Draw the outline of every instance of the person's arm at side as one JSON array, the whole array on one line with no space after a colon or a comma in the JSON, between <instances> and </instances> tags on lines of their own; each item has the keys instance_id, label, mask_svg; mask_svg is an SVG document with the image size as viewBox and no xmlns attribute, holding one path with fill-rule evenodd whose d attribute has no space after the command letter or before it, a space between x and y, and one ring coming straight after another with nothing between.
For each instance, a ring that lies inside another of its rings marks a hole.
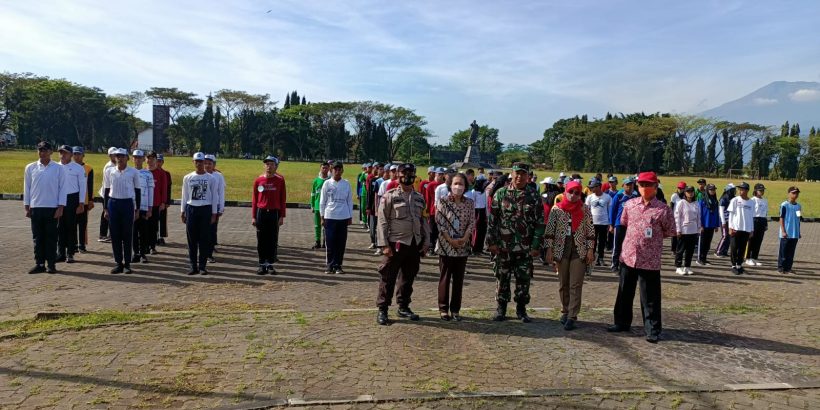
<instances>
[{"instance_id":1,"label":"person's arm at side","mask_svg":"<svg viewBox=\"0 0 820 410\"><path fill-rule=\"evenodd\" d=\"M502 191L505 188L502 188L493 196L488 215L487 230L487 236L486 240L488 251L494 254L499 253L500 237L500 232L499 219L501 216L500 200Z\"/></svg>"},{"instance_id":2,"label":"person's arm at side","mask_svg":"<svg viewBox=\"0 0 820 410\"><path fill-rule=\"evenodd\" d=\"M259 194L257 190L259 185L257 180L254 180L251 199L252 207L251 205L252 211L252 226L256 226L257 223L256 218L258 206L258 194Z\"/></svg>"},{"instance_id":3,"label":"person's arm at side","mask_svg":"<svg viewBox=\"0 0 820 410\"><path fill-rule=\"evenodd\" d=\"M31 204L31 186L32 180L30 167L27 166L24 171L24 189L23 196L24 208L26 213L26 217L31 218L30 202Z\"/></svg>"},{"instance_id":4,"label":"person's arm at side","mask_svg":"<svg viewBox=\"0 0 820 410\"><path fill-rule=\"evenodd\" d=\"M279 226L283 225L286 214L286 182L283 176L282 178L281 176L280 181L281 188L280 189L280 199Z\"/></svg>"},{"instance_id":5,"label":"person's arm at side","mask_svg":"<svg viewBox=\"0 0 820 410\"><path fill-rule=\"evenodd\" d=\"M186 174L183 178L181 186L181 194L180 213L182 222L185 223L186 221L186 216L185 212L188 200L189 200L189 195L187 187L189 183L190 176Z\"/></svg>"},{"instance_id":6,"label":"person's arm at side","mask_svg":"<svg viewBox=\"0 0 820 410\"><path fill-rule=\"evenodd\" d=\"M785 223L785 219L787 211L785 204L782 204L780 208L780 215L779 222L781 230L781 237L784 238L788 238L788 234L786 230Z\"/></svg>"},{"instance_id":7,"label":"person's arm at side","mask_svg":"<svg viewBox=\"0 0 820 410\"><path fill-rule=\"evenodd\" d=\"M65 182L65 172L64 168L60 166L58 169L58 173L60 174L58 178L58 206L54 216L55 220L61 218L67 201L67 185Z\"/></svg>"},{"instance_id":8,"label":"person's arm at side","mask_svg":"<svg viewBox=\"0 0 820 410\"><path fill-rule=\"evenodd\" d=\"M84 205L87 197L87 176L85 175L84 168L80 165L75 163L79 168L82 172L78 173L79 199L79 204L77 207L75 212L78 214L82 214L86 210Z\"/></svg>"},{"instance_id":9,"label":"person's arm at side","mask_svg":"<svg viewBox=\"0 0 820 410\"><path fill-rule=\"evenodd\" d=\"M675 223L678 236L681 234L684 214L685 211L682 205L682 201L678 201L674 208L673 216Z\"/></svg>"},{"instance_id":10,"label":"person's arm at side","mask_svg":"<svg viewBox=\"0 0 820 410\"><path fill-rule=\"evenodd\" d=\"M392 204L382 199L378 205L377 210L377 245L383 249L383 254L387 256L392 256L392 250L389 244L389 224L386 216L392 211Z\"/></svg>"},{"instance_id":11,"label":"person's arm at side","mask_svg":"<svg viewBox=\"0 0 820 410\"><path fill-rule=\"evenodd\" d=\"M663 233L663 238L677 236L678 232L677 230L674 216L672 214L671 209L665 210L661 221ZM623 214L626 215L626 213Z\"/></svg>"},{"instance_id":12,"label":"person's arm at side","mask_svg":"<svg viewBox=\"0 0 820 410\"><path fill-rule=\"evenodd\" d=\"M534 225L533 237L530 249L530 255L535 257L540 255L540 248L541 248L545 230L544 217L544 210L540 202L540 196L535 192L534 197L536 201L536 205L532 207L532 212L534 212L534 219L533 221Z\"/></svg>"},{"instance_id":13,"label":"person's arm at side","mask_svg":"<svg viewBox=\"0 0 820 410\"><path fill-rule=\"evenodd\" d=\"M319 199L318 210L320 217L321 226L325 226L324 219L325 213L325 209L329 200L327 196L327 192L328 182L331 179L327 179L323 184L319 192Z\"/></svg>"},{"instance_id":14,"label":"person's arm at side","mask_svg":"<svg viewBox=\"0 0 820 410\"><path fill-rule=\"evenodd\" d=\"M216 189L209 190L211 201L211 212L212 210L211 224L216 223L219 211L219 185L218 178L211 174L210 179L211 187L216 187Z\"/></svg>"},{"instance_id":15,"label":"person's arm at side","mask_svg":"<svg viewBox=\"0 0 820 410\"><path fill-rule=\"evenodd\" d=\"M352 223L354 213L353 198L352 200L353 194L352 192L348 192L348 195L346 195L347 203L348 210L351 217L348 221L348 225L351 225ZM362 188L360 187L361 186L357 187L357 193L361 192L358 188ZM347 184L348 188L348 191L350 191L350 186L351 185ZM361 195L357 195L357 198L361 199Z\"/></svg>"},{"instance_id":16,"label":"person's arm at side","mask_svg":"<svg viewBox=\"0 0 820 410\"><path fill-rule=\"evenodd\" d=\"M86 190L87 194L88 202L86 206L88 210L93 209L94 207L94 197L93 193L94 193L93 189L94 183L94 171L92 168L87 176L87 186Z\"/></svg>"}]
</instances>

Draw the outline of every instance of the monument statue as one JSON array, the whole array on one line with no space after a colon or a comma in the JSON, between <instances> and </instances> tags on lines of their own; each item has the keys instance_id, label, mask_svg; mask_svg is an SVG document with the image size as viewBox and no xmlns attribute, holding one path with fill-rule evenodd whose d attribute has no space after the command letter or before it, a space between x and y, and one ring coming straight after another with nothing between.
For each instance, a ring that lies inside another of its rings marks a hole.
<instances>
[{"instance_id":1,"label":"monument statue","mask_svg":"<svg viewBox=\"0 0 820 410\"><path fill-rule=\"evenodd\" d=\"M471 146L478 142L479 132L479 127L476 121L474 120L470 125L471 130L469 142Z\"/></svg>"},{"instance_id":2,"label":"monument statue","mask_svg":"<svg viewBox=\"0 0 820 410\"><path fill-rule=\"evenodd\" d=\"M479 132L480 128L475 119L470 125L470 134L466 152L463 161L459 162L455 162L451 164L451 168L457 169L468 168L498 168L495 164L484 161L482 161L479 144L480 140Z\"/></svg>"}]
</instances>

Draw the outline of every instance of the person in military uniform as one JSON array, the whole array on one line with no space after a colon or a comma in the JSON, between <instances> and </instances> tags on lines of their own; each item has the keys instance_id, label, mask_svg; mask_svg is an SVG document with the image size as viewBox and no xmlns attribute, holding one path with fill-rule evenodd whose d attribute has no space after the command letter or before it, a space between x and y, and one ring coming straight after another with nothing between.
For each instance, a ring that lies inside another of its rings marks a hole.
<instances>
[{"instance_id":1,"label":"person in military uniform","mask_svg":"<svg viewBox=\"0 0 820 410\"><path fill-rule=\"evenodd\" d=\"M406 163L398 166L399 186L386 192L378 205L377 218L377 244L382 250L384 258L378 270L380 274L379 289L377 302L378 310L377 323L383 326L388 323L388 311L394 290L397 284L396 299L398 306L398 315L414 321L419 320L419 316L410 310L411 297L413 290L413 282L419 270L420 258L427 252L429 245L429 228L424 216L425 202L423 197L413 189L417 170L413 164Z\"/></svg>"},{"instance_id":2,"label":"person in military uniform","mask_svg":"<svg viewBox=\"0 0 820 410\"><path fill-rule=\"evenodd\" d=\"M493 320L498 321L505 320L507 305L511 298L510 281L515 276L515 290L516 316L526 324L531 321L526 312L526 307L530 299L529 288L533 271L533 257L538 257L545 228L543 214L543 207L537 191L528 185L530 165L518 162L512 165L512 183L497 190L492 198L488 223L488 233L487 242L489 251L496 256L493 266L494 273L497 280L497 310Z\"/></svg>"}]
</instances>

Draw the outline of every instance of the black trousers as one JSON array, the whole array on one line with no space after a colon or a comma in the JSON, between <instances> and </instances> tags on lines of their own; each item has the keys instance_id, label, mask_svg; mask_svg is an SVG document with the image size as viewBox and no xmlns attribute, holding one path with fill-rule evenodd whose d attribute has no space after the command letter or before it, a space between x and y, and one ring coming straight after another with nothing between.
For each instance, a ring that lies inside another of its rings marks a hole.
<instances>
[{"instance_id":1,"label":"black trousers","mask_svg":"<svg viewBox=\"0 0 820 410\"><path fill-rule=\"evenodd\" d=\"M609 232L607 233L606 250L608 251L612 251L613 247L614 233Z\"/></svg>"},{"instance_id":2,"label":"black trousers","mask_svg":"<svg viewBox=\"0 0 820 410\"><path fill-rule=\"evenodd\" d=\"M698 261L702 263L706 263L708 255L711 245L715 231L715 228L704 228L700 235L699 239L698 250Z\"/></svg>"},{"instance_id":3,"label":"black trousers","mask_svg":"<svg viewBox=\"0 0 820 410\"><path fill-rule=\"evenodd\" d=\"M133 235L133 250L135 255L143 255L147 254L150 248L150 223L147 218L147 211L140 210L139 213L139 218L134 222Z\"/></svg>"},{"instance_id":4,"label":"black trousers","mask_svg":"<svg viewBox=\"0 0 820 410\"><path fill-rule=\"evenodd\" d=\"M104 213L105 212L102 212L100 217L99 232L99 236L102 237L108 237L109 225L108 219L105 218Z\"/></svg>"},{"instance_id":5,"label":"black trousers","mask_svg":"<svg viewBox=\"0 0 820 410\"><path fill-rule=\"evenodd\" d=\"M439 234L438 225L435 221L435 216L431 214L430 218L430 222L432 222L427 225L430 227L430 244L431 244L429 249L435 249L437 242Z\"/></svg>"},{"instance_id":6,"label":"black trousers","mask_svg":"<svg viewBox=\"0 0 820 410\"><path fill-rule=\"evenodd\" d=\"M35 260L37 265L48 266L53 268L55 265L57 245L57 229L58 221L54 217L57 208L30 208L31 212L31 217L30 219L33 239Z\"/></svg>"},{"instance_id":7,"label":"black trousers","mask_svg":"<svg viewBox=\"0 0 820 410\"><path fill-rule=\"evenodd\" d=\"M731 240L731 236L729 234L729 230L727 225L722 225L720 229L721 229L721 238L718 243L715 252L717 255L726 256L728 255Z\"/></svg>"},{"instance_id":8,"label":"black trousers","mask_svg":"<svg viewBox=\"0 0 820 410\"><path fill-rule=\"evenodd\" d=\"M730 244L730 252L731 260L734 266L741 266L744 261L747 244L750 236L750 232L740 231L735 231L735 235L731 237Z\"/></svg>"},{"instance_id":9,"label":"black trousers","mask_svg":"<svg viewBox=\"0 0 820 410\"><path fill-rule=\"evenodd\" d=\"M671 250L673 254L676 254L677 252L679 240L676 236L673 236L671 239Z\"/></svg>"},{"instance_id":10,"label":"black trousers","mask_svg":"<svg viewBox=\"0 0 820 410\"><path fill-rule=\"evenodd\" d=\"M166 206L166 209L161 211L160 212L160 237L163 238L167 238L168 236L167 220L168 210ZM181 206L185 206L183 203Z\"/></svg>"},{"instance_id":11,"label":"black trousers","mask_svg":"<svg viewBox=\"0 0 820 410\"><path fill-rule=\"evenodd\" d=\"M345 251L348 232L348 220L325 219L326 249L326 264L328 269L338 269L342 267Z\"/></svg>"},{"instance_id":12,"label":"black trousers","mask_svg":"<svg viewBox=\"0 0 820 410\"><path fill-rule=\"evenodd\" d=\"M440 276L438 288L438 301L439 311L445 313L451 312L458 313L461 307L464 278L466 269L467 257L457 257L439 256L439 262ZM449 291L452 282L452 295Z\"/></svg>"},{"instance_id":13,"label":"black trousers","mask_svg":"<svg viewBox=\"0 0 820 410\"><path fill-rule=\"evenodd\" d=\"M375 245L377 241L377 225L378 219L376 214L372 214L368 216L368 223L370 239L372 244Z\"/></svg>"},{"instance_id":14,"label":"black trousers","mask_svg":"<svg viewBox=\"0 0 820 410\"><path fill-rule=\"evenodd\" d=\"M113 255L117 265L129 265L131 261L134 220L134 203L133 199L118 199L110 198L108 201L109 228L110 226Z\"/></svg>"},{"instance_id":15,"label":"black trousers","mask_svg":"<svg viewBox=\"0 0 820 410\"><path fill-rule=\"evenodd\" d=\"M623 327L630 327L633 319L632 308L636 287L639 283L640 289L641 310L644 323L646 335L659 335L662 329L661 308L661 288L660 271L638 269L630 267L625 264L621 264L619 286L614 311L614 323Z\"/></svg>"},{"instance_id":16,"label":"black trousers","mask_svg":"<svg viewBox=\"0 0 820 410\"><path fill-rule=\"evenodd\" d=\"M71 194L68 193L62 216L59 220L58 225L57 254L61 257L68 255L73 255L77 250L77 218L76 211L79 204L79 192Z\"/></svg>"},{"instance_id":17,"label":"black trousers","mask_svg":"<svg viewBox=\"0 0 820 410\"><path fill-rule=\"evenodd\" d=\"M474 254L482 252L484 248L487 230L487 217L486 208L476 208L475 212L476 230L475 228L472 246L472 250ZM431 225L435 223L434 220Z\"/></svg>"},{"instance_id":18,"label":"black trousers","mask_svg":"<svg viewBox=\"0 0 820 410\"><path fill-rule=\"evenodd\" d=\"M596 259L603 261L604 253L607 242L608 231L609 225L594 225L596 240L595 248L597 251Z\"/></svg>"},{"instance_id":19,"label":"black trousers","mask_svg":"<svg viewBox=\"0 0 820 410\"><path fill-rule=\"evenodd\" d=\"M616 226L614 236L613 242L612 265L616 267L620 266L620 255L622 250L622 246L625 238L626 230L626 226Z\"/></svg>"},{"instance_id":20,"label":"black trousers","mask_svg":"<svg viewBox=\"0 0 820 410\"><path fill-rule=\"evenodd\" d=\"M420 256L420 248L414 239L410 245L398 243L388 243L393 250L393 256L389 257L385 256L382 263L379 267L378 271L380 275L379 290L377 300L377 305L380 310L386 310L391 304L393 294L395 289L397 304L401 307L406 307L410 306L413 289L413 282L419 270Z\"/></svg>"},{"instance_id":21,"label":"black trousers","mask_svg":"<svg viewBox=\"0 0 820 410\"><path fill-rule=\"evenodd\" d=\"M213 253L216 245L217 245L217 238L218 240L217 234L219 219L218 215L215 223L210 225L210 229L209 236L211 242L209 248L209 252L207 257L213 257Z\"/></svg>"},{"instance_id":22,"label":"black trousers","mask_svg":"<svg viewBox=\"0 0 820 410\"><path fill-rule=\"evenodd\" d=\"M792 269L796 249L799 238L780 238L780 239L778 261L778 269L779 269L789 273Z\"/></svg>"},{"instance_id":23,"label":"black trousers","mask_svg":"<svg viewBox=\"0 0 820 410\"><path fill-rule=\"evenodd\" d=\"M88 245L88 233L87 231L89 210L86 208L84 212L78 215L77 216L77 243L79 247L84 248ZM78 205L85 207L85 204Z\"/></svg>"},{"instance_id":24,"label":"black trousers","mask_svg":"<svg viewBox=\"0 0 820 410\"><path fill-rule=\"evenodd\" d=\"M755 217L753 221L754 223L754 236L749 239L748 247L748 251L747 258L758 260L760 250L765 233L768 227L768 223L767 218L763 217Z\"/></svg>"},{"instance_id":25,"label":"black trousers","mask_svg":"<svg viewBox=\"0 0 820 410\"><path fill-rule=\"evenodd\" d=\"M260 265L265 264L273 264L277 256L279 229L279 210L270 210L258 208L256 215L256 224L257 246L258 257Z\"/></svg>"},{"instance_id":26,"label":"black trousers","mask_svg":"<svg viewBox=\"0 0 820 410\"><path fill-rule=\"evenodd\" d=\"M159 206L153 206L151 218L148 219L148 245L151 250L156 248L159 231L160 217L160 213Z\"/></svg>"},{"instance_id":27,"label":"black trousers","mask_svg":"<svg viewBox=\"0 0 820 410\"><path fill-rule=\"evenodd\" d=\"M195 206L186 205L186 229L189 260L192 270L204 269L206 266L211 244L211 233L210 229L212 213L212 209L211 205Z\"/></svg>"},{"instance_id":28,"label":"black trousers","mask_svg":"<svg viewBox=\"0 0 820 410\"><path fill-rule=\"evenodd\" d=\"M675 254L675 267L691 267L692 258L698 241L698 234L685 234L678 238L678 247Z\"/></svg>"}]
</instances>

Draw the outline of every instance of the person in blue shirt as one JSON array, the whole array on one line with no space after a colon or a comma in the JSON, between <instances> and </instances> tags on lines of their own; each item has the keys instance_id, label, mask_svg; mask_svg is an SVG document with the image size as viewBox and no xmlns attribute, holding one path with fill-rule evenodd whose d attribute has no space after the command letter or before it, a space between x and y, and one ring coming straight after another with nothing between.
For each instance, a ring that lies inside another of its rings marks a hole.
<instances>
[{"instance_id":1,"label":"person in blue shirt","mask_svg":"<svg viewBox=\"0 0 820 410\"><path fill-rule=\"evenodd\" d=\"M800 191L797 187L793 186L788 188L788 200L784 201L780 206L780 242L778 260L778 272L783 274L790 273L794 274L792 269L797 242L801 238L800 229L800 225L802 218L802 207L797 201Z\"/></svg>"},{"instance_id":2,"label":"person in blue shirt","mask_svg":"<svg viewBox=\"0 0 820 410\"><path fill-rule=\"evenodd\" d=\"M696 264L700 266L709 265L707 258L714 234L720 229L721 225L719 213L720 212L718 199L716 195L716 186L713 184L706 185L705 194L699 199L701 215L702 227L699 242Z\"/></svg>"},{"instance_id":3,"label":"person in blue shirt","mask_svg":"<svg viewBox=\"0 0 820 410\"><path fill-rule=\"evenodd\" d=\"M610 216L610 224L609 231L614 234L613 241L613 246L611 272L619 272L620 262L620 255L627 228L621 224L621 217L624 203L629 200L638 196L638 194L634 189L634 178L630 176L624 179L623 184L623 190L618 192L613 198L610 207L609 218Z\"/></svg>"}]
</instances>

